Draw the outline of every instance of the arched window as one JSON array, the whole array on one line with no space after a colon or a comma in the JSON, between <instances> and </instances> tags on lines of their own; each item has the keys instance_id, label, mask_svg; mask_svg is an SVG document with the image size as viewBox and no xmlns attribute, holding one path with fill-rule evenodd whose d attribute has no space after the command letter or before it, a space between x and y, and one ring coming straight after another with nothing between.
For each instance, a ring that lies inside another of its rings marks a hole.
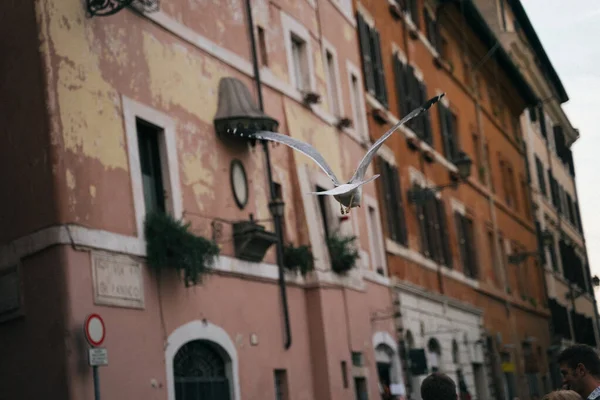
<instances>
[{"instance_id":1,"label":"arched window","mask_svg":"<svg viewBox=\"0 0 600 400\"><path fill-rule=\"evenodd\" d=\"M435 338L431 338L427 344L427 354L428 362L432 372L436 372L440 370L441 348L439 341Z\"/></svg>"},{"instance_id":2,"label":"arched window","mask_svg":"<svg viewBox=\"0 0 600 400\"><path fill-rule=\"evenodd\" d=\"M173 369L176 400L194 400L198 399L209 400L231 400L230 385L226 365L231 361L224 350L217 345L207 340L194 340L184 344L177 352L173 360Z\"/></svg>"}]
</instances>

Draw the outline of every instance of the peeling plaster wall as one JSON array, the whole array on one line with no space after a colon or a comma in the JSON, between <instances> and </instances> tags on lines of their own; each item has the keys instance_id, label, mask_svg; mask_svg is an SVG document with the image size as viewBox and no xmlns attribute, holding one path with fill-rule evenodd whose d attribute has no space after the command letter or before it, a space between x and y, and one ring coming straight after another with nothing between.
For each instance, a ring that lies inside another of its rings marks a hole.
<instances>
[{"instance_id":1,"label":"peeling plaster wall","mask_svg":"<svg viewBox=\"0 0 600 400\"><path fill-rule=\"evenodd\" d=\"M268 206L269 195L262 147L232 149L216 138L212 121L216 112L219 79L228 76L240 78L255 96L255 86L252 79L142 15L126 9L108 18L87 18L80 0L37 0L35 13L39 26L39 50L44 61L49 122L47 139L55 157L47 159L48 170L54 174L43 182L54 182L58 198L54 222L69 223L131 236L137 235L128 153L137 150L128 148L122 98L126 97L168 116L174 123L184 218L192 224L192 232L211 237L210 219L217 217L232 220L248 219L250 213L272 231ZM311 365L322 365L334 385L334 399L350 394L353 388L339 389L339 363L343 358L351 366L350 348L362 350L369 363L369 384L371 396L377 396L376 373L372 350L372 329L385 330L390 324L369 325L371 311L389 308L388 286L372 284L367 291L347 290L348 300L338 288L324 289L317 284L309 289L289 288L289 299L295 348L286 354L282 349L276 285L245 277L216 274L200 287L186 290L178 286L174 275L165 279L160 301L151 275L144 269L147 308L144 312L94 306L93 302L89 253L69 250L65 263L70 300L67 313L73 331L90 309L100 310L124 337L133 332L153 332L140 338L143 342L161 349L163 337L185 322L205 316L223 326L234 339L240 355L240 377L242 393L264 393L273 389L271 375L263 371L285 367L291 376L304 376L290 388L298 399L329 398L311 379ZM351 117L350 93L346 60L360 68L356 31L328 1L319 1L319 14L309 1L255 1L253 10L256 22L265 28L269 60L267 70L285 86L290 82L280 16L283 11L309 30L316 89L325 98L326 84L320 39L321 33L337 50L344 114ZM265 111L280 122L280 131L309 142L321 151L341 180L349 179L366 150L354 139L324 121L325 117L270 87L263 86ZM175 0L161 2L161 14L246 60L250 59L243 0ZM306 205L297 172L308 165L312 171L319 171L312 161L284 146L270 145L274 180L281 184L286 205L285 242L310 244L307 227L322 223ZM229 182L229 168L232 158L239 158L246 168L249 184L249 203L242 211L235 204ZM135 373L136 378L163 380L163 354L158 351L139 356L150 366ZM366 206L351 213L358 223L342 225L359 236L358 246L368 255L370 242L366 228ZM156 393L149 386L139 390L124 383L120 368L106 374L111 390L130 391L131 397ZM112 341L117 361L122 365L140 363L128 351L134 339ZM349 342L339 341L340 331L334 321L344 321L344 306L351 308ZM314 334L308 330L313 295L327 323L317 321ZM82 378L71 385L72 397L84 396L91 388L91 381ZM224 224L221 254L233 255L230 224ZM74 377L81 373L80 349L69 354L68 367ZM261 349L250 348L244 340L253 329L261 332ZM312 347L320 334L331 346L325 348L326 355ZM376 199L375 184L366 185L363 192ZM157 320L162 300L167 322ZM263 261L275 263L274 246ZM68 344L80 345L80 338L69 338ZM261 351L268 344L278 351ZM156 329L163 322L166 333ZM246 311L251 298L253 311ZM324 103L318 112L328 109ZM343 35L335 27L343 27Z\"/></svg>"},{"instance_id":2,"label":"peeling plaster wall","mask_svg":"<svg viewBox=\"0 0 600 400\"><path fill-rule=\"evenodd\" d=\"M55 202L53 183L55 171L51 168L53 156L48 135L48 122L44 90L44 77L42 59L38 51L40 44L37 31L34 5L30 2L10 2L2 2L0 9L0 33L3 39L0 44L3 59L0 63L0 96L3 100L0 121L2 128L0 152L0 185L3 194L0 200L0 244L54 223Z\"/></svg>"}]
</instances>

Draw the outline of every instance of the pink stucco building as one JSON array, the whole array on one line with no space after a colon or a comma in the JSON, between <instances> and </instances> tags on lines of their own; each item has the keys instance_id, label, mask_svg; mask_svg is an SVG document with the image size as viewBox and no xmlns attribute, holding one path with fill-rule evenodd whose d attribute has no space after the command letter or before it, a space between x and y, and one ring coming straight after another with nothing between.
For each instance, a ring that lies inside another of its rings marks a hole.
<instances>
[{"instance_id":1,"label":"pink stucco building","mask_svg":"<svg viewBox=\"0 0 600 400\"><path fill-rule=\"evenodd\" d=\"M379 398L379 383L402 383L393 292L387 272L375 185L365 186L363 205L343 220L334 200L305 194L332 183L309 159L283 146L269 146L274 186L285 202L284 235L285 243L311 245L316 269L307 276L286 272L291 344L287 350L274 244L259 261L244 261L235 253L234 223L253 218L272 232L267 164L261 145L235 144L219 139L214 124L221 78L238 78L258 101L245 1L162 0L158 11L138 12L128 7L110 16L89 16L82 0L40 0L2 4L0 31L3 35L0 92L4 100L0 154L0 181L5 189L0 206L0 399L93 399L93 382L82 325L87 314L98 313L106 322L108 365L99 367L100 393L105 399L188 399L194 390L211 391L207 399L316 399ZM255 0L252 9L265 113L279 121L279 131L309 142L323 153L338 177L349 178L369 143L355 21L350 1L308 0ZM193 234L215 240L221 249L212 273L199 286L186 287L174 271L154 272L147 267L144 219L150 207L164 208L168 213L189 223ZM357 236L358 264L346 276L332 272L325 236L335 231ZM306 93L320 93L321 102L306 105ZM241 165L246 173L230 177L232 165ZM344 118L352 120L352 126L339 127Z\"/></svg>"}]
</instances>

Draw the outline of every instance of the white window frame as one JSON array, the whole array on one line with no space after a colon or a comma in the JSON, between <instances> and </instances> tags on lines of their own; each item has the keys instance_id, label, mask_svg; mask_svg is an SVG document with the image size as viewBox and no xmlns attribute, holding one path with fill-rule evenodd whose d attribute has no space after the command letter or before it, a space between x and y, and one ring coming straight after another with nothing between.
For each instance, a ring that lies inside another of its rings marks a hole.
<instances>
[{"instance_id":1,"label":"white window frame","mask_svg":"<svg viewBox=\"0 0 600 400\"><path fill-rule=\"evenodd\" d=\"M282 11L280 13L282 29L284 34L284 40L287 58L289 82L290 82L293 91L301 98L303 97L301 92L297 88L297 84L295 74L295 68L292 51L292 41L294 36L304 41L306 52L308 67L309 90L315 92L316 90L316 82L314 70L313 52L310 33L309 33L308 29L286 13Z\"/></svg>"},{"instance_id":2,"label":"white window frame","mask_svg":"<svg viewBox=\"0 0 600 400\"><path fill-rule=\"evenodd\" d=\"M123 96L122 102L127 144L130 176L132 188L136 221L137 238L145 238L144 231L144 223L146 212L138 144L138 134L136 124L136 117L164 129L159 138L159 147L163 187L166 192L165 206L168 212L176 219L180 219L182 215L182 200L176 141L176 124L174 120L160 111Z\"/></svg>"},{"instance_id":3,"label":"white window frame","mask_svg":"<svg viewBox=\"0 0 600 400\"><path fill-rule=\"evenodd\" d=\"M361 141L369 141L369 133L366 115L367 115L365 101L365 93L364 91L362 75L359 68L347 59L346 65L348 84L352 113L352 117L354 126L350 132ZM354 102L353 86L352 79L354 75L358 86L358 98ZM360 124L357 124L357 119L360 119Z\"/></svg>"},{"instance_id":4,"label":"white window frame","mask_svg":"<svg viewBox=\"0 0 600 400\"><path fill-rule=\"evenodd\" d=\"M337 51L333 45L325 39L322 38L323 63L325 72L326 83L328 95L329 108L329 112L336 117L344 117L345 115L342 92L341 80L340 78L338 56ZM327 60L327 52L332 55L334 72L333 73L335 81L335 93L333 93L333 88L330 81L329 66ZM333 108L333 100L336 99L338 111L338 115L335 115Z\"/></svg>"},{"instance_id":5,"label":"white window frame","mask_svg":"<svg viewBox=\"0 0 600 400\"><path fill-rule=\"evenodd\" d=\"M385 276L388 276L388 272L387 259L385 249L385 240L381 224L381 216L377 200L369 195L363 195L363 200L365 207L365 213L367 220L367 226L369 239L370 261L375 273L378 266L376 262L378 257L381 261L381 266L383 269ZM370 207L375 211L374 222L374 227L369 221L370 217ZM378 237L379 244L377 247L374 240Z\"/></svg>"}]
</instances>

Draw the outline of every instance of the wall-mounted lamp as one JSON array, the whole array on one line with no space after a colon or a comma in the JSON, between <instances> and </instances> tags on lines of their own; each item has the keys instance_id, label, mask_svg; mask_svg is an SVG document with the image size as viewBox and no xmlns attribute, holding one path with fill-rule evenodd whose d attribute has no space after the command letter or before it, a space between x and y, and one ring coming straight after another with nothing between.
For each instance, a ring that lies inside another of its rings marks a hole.
<instances>
[{"instance_id":1,"label":"wall-mounted lamp","mask_svg":"<svg viewBox=\"0 0 600 400\"><path fill-rule=\"evenodd\" d=\"M540 251L531 251L533 252L514 253L508 256L508 262L511 264L519 264L524 261L531 256L541 257ZM544 248L551 245L554 241L554 237L552 233L546 230L541 234L542 244Z\"/></svg>"},{"instance_id":2,"label":"wall-mounted lamp","mask_svg":"<svg viewBox=\"0 0 600 400\"><path fill-rule=\"evenodd\" d=\"M108 16L113 15L125 8L130 6L144 13L155 12L159 10L159 0L86 0L87 9L90 16Z\"/></svg>"},{"instance_id":3,"label":"wall-mounted lamp","mask_svg":"<svg viewBox=\"0 0 600 400\"><path fill-rule=\"evenodd\" d=\"M457 168L458 180L454 180L449 184L426 188L415 186L408 192L408 198L411 203L422 204L429 200L432 196L434 197L436 193L448 187L456 188L461 181L465 181L471 174L472 165L472 161L466 153L460 152L457 159L454 162Z\"/></svg>"}]
</instances>

